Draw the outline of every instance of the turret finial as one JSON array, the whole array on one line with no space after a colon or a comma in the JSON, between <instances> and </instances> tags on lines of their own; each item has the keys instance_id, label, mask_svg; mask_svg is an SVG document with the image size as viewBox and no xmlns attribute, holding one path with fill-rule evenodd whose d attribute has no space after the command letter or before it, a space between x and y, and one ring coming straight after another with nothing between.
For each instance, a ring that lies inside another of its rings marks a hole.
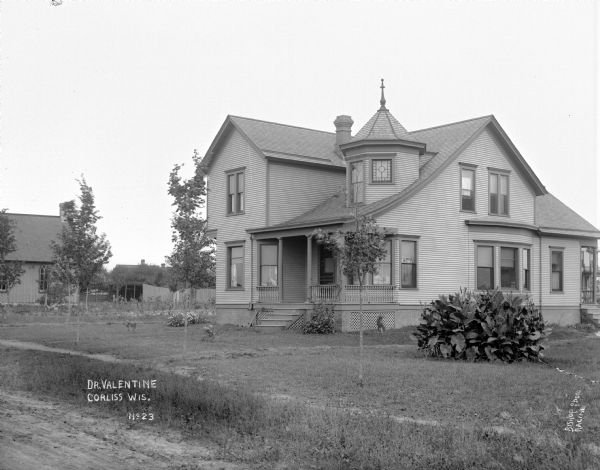
<instances>
[{"instance_id":1,"label":"turret finial","mask_svg":"<svg viewBox=\"0 0 600 470\"><path fill-rule=\"evenodd\" d=\"M380 110L387 110L387 108L385 106L386 102L384 94L384 88L385 88L384 84L384 80L382 77L381 82L381 87L380 85L381 91L381 96L380 103L381 105Z\"/></svg>"}]
</instances>

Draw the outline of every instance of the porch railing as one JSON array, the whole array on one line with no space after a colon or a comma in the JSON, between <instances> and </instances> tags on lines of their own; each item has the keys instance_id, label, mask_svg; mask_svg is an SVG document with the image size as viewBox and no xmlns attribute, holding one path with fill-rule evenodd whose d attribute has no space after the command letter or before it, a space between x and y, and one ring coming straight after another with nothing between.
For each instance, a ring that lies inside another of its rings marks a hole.
<instances>
[{"instance_id":1,"label":"porch railing","mask_svg":"<svg viewBox=\"0 0 600 470\"><path fill-rule=\"evenodd\" d=\"M395 292L396 286L390 285L368 285L363 287L363 303L393 303L395 300ZM344 291L344 303L354 303L358 304L360 300L360 287L356 285L346 285Z\"/></svg>"},{"instance_id":2,"label":"porch railing","mask_svg":"<svg viewBox=\"0 0 600 470\"><path fill-rule=\"evenodd\" d=\"M335 284L329 284L325 285L311 285L311 301L317 301L338 302L340 299L340 286Z\"/></svg>"},{"instance_id":3,"label":"porch railing","mask_svg":"<svg viewBox=\"0 0 600 470\"><path fill-rule=\"evenodd\" d=\"M342 303L359 304L359 286L351 285L346 285L342 291L339 285L311 285L311 300L316 301L337 302ZM363 287L363 303L393 303L395 300L395 294L396 286L386 285L369 285Z\"/></svg>"},{"instance_id":4,"label":"porch railing","mask_svg":"<svg viewBox=\"0 0 600 470\"><path fill-rule=\"evenodd\" d=\"M279 303L280 299L279 298L279 286L258 286L256 287L258 294L258 301L264 303Z\"/></svg>"},{"instance_id":5,"label":"porch railing","mask_svg":"<svg viewBox=\"0 0 600 470\"><path fill-rule=\"evenodd\" d=\"M593 289L588 289L590 290L582 290L581 293L581 303L584 304L590 304L594 303Z\"/></svg>"}]
</instances>

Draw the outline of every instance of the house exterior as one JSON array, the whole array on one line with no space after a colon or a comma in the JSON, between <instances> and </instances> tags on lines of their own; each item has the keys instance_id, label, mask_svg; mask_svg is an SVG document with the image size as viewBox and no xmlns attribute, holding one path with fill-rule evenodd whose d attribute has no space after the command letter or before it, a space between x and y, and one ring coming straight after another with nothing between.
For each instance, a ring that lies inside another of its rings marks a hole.
<instances>
[{"instance_id":1,"label":"house exterior","mask_svg":"<svg viewBox=\"0 0 600 470\"><path fill-rule=\"evenodd\" d=\"M335 304L336 319L344 332L358 329L358 286L342 274L338 261L312 237L316 228L333 231L350 226L356 216L371 215L387 233L387 255L365 288L366 326L374 328L379 315L390 328L418 323L423 304L461 288L480 290L496 287L515 293L529 295L542 310L545 320L561 324L579 323L582 310L593 309L597 299L594 290L599 230L549 193L492 115L410 132L403 127L387 108L382 84L380 107L366 124L353 135L351 117L343 115L334 120L335 132L326 132L228 115L203 160L207 178L207 217L209 230L217 244L216 303L218 321L247 325L291 325L312 309L312 302L325 301Z\"/></svg>"},{"instance_id":2,"label":"house exterior","mask_svg":"<svg viewBox=\"0 0 600 470\"><path fill-rule=\"evenodd\" d=\"M61 216L56 216L6 213L8 217L14 224L14 233L16 241L16 251L9 253L6 259L10 261L21 261L24 272L20 278L20 283L10 289L0 281L0 303L35 303L44 296L47 290L49 268L52 264L52 251L50 247L51 241L56 239L61 229Z\"/></svg>"}]
</instances>

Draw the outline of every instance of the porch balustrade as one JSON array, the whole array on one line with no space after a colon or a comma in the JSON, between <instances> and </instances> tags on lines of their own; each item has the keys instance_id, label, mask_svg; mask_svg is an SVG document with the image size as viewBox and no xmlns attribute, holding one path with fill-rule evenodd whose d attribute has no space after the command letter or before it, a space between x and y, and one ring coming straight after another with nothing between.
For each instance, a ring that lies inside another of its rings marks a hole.
<instances>
[{"instance_id":1,"label":"porch balustrade","mask_svg":"<svg viewBox=\"0 0 600 470\"><path fill-rule=\"evenodd\" d=\"M356 304L359 304L359 286L351 285L345 286L343 292L338 285L313 285L311 288L311 299L314 301L321 301ZM393 303L395 300L395 292L396 286L386 285L369 285L363 287L363 303Z\"/></svg>"},{"instance_id":2,"label":"porch balustrade","mask_svg":"<svg viewBox=\"0 0 600 470\"><path fill-rule=\"evenodd\" d=\"M582 290L581 293L581 303L584 304L593 304L594 302L594 294L592 289L588 289L590 290Z\"/></svg>"},{"instance_id":3,"label":"porch balustrade","mask_svg":"<svg viewBox=\"0 0 600 470\"><path fill-rule=\"evenodd\" d=\"M256 287L258 294L258 301L262 303L280 303L279 294L279 286L258 286Z\"/></svg>"},{"instance_id":4,"label":"porch balustrade","mask_svg":"<svg viewBox=\"0 0 600 470\"><path fill-rule=\"evenodd\" d=\"M362 299L363 303L393 303L395 300L395 292L396 286L390 285L367 285L363 287ZM357 285L346 285L344 291L344 302L347 303L358 304L360 300L360 287Z\"/></svg>"},{"instance_id":5,"label":"porch balustrade","mask_svg":"<svg viewBox=\"0 0 600 470\"><path fill-rule=\"evenodd\" d=\"M325 285L311 285L311 297L312 301L339 302L340 294L340 286L335 284L329 284Z\"/></svg>"}]
</instances>

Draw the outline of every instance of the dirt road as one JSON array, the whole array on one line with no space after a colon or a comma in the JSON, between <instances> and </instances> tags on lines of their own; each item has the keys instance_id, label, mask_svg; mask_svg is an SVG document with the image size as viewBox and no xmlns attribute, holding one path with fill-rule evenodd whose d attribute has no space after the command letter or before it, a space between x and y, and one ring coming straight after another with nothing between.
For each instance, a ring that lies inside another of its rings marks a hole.
<instances>
[{"instance_id":1,"label":"dirt road","mask_svg":"<svg viewBox=\"0 0 600 470\"><path fill-rule=\"evenodd\" d=\"M230 470L242 468L231 463L218 460L215 454L216 448L183 439L180 433L173 431L163 431L151 426L141 426L134 429L127 429L122 420L83 414L85 410L63 402L35 398L27 393L2 390L0 398L0 466L1 470L90 469L155 469L219 469Z\"/></svg>"}]
</instances>

